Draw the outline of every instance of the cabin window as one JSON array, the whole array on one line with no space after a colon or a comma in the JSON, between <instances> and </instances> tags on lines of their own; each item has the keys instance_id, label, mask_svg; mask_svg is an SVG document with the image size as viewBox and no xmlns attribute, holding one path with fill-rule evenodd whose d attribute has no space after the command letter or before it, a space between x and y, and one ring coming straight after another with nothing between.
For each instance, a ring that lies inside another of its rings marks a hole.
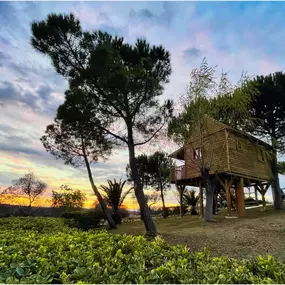
<instances>
[{"instance_id":1,"label":"cabin window","mask_svg":"<svg viewBox=\"0 0 285 285\"><path fill-rule=\"evenodd\" d=\"M265 154L263 150L264 149L258 149L258 157L259 161L264 162L265 162Z\"/></svg>"},{"instance_id":2,"label":"cabin window","mask_svg":"<svg viewBox=\"0 0 285 285\"><path fill-rule=\"evenodd\" d=\"M201 147L194 149L193 154L194 159L196 160L201 158L202 156L202 152Z\"/></svg>"},{"instance_id":3,"label":"cabin window","mask_svg":"<svg viewBox=\"0 0 285 285\"><path fill-rule=\"evenodd\" d=\"M242 148L241 142L238 140L236 140L236 148L237 150L241 150Z\"/></svg>"}]
</instances>

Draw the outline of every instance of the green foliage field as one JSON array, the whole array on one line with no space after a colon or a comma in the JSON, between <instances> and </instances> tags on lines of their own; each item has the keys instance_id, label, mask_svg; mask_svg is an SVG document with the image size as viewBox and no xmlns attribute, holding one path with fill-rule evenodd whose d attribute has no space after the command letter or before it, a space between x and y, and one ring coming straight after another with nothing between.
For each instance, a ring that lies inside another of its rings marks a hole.
<instances>
[{"instance_id":1,"label":"green foliage field","mask_svg":"<svg viewBox=\"0 0 285 285\"><path fill-rule=\"evenodd\" d=\"M279 261L271 257L254 259L250 261L240 261L226 257L212 258L207 251L192 253L186 246L170 246L160 238L150 242L139 236L113 234L97 230L83 231L69 228L63 219L57 218L24 218L10 218L0 219L0 282L13 284L22 283L51 283L55 284L66 283L147 283L261 283L285 283L285 262Z\"/></svg>"}]
</instances>

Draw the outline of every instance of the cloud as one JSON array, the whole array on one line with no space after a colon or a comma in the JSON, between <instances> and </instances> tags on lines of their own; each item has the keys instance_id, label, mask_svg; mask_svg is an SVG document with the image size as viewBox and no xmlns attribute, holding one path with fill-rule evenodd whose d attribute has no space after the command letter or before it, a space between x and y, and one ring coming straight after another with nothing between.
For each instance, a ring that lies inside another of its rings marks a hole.
<instances>
[{"instance_id":1,"label":"cloud","mask_svg":"<svg viewBox=\"0 0 285 285\"><path fill-rule=\"evenodd\" d=\"M4 36L0 35L0 47L7 47L5 48L12 46L11 42L6 38Z\"/></svg>"},{"instance_id":2,"label":"cloud","mask_svg":"<svg viewBox=\"0 0 285 285\"><path fill-rule=\"evenodd\" d=\"M1 51L0 52L0 63L2 66L3 62L11 60L13 58L11 56Z\"/></svg>"},{"instance_id":3,"label":"cloud","mask_svg":"<svg viewBox=\"0 0 285 285\"><path fill-rule=\"evenodd\" d=\"M40 110L37 99L38 99L32 92L22 89L19 85L13 84L11 82L3 81L5 82L0 82L0 103L2 103L2 105L9 104L17 104L21 103L32 108L36 110Z\"/></svg>"},{"instance_id":4,"label":"cloud","mask_svg":"<svg viewBox=\"0 0 285 285\"><path fill-rule=\"evenodd\" d=\"M188 49L187 48L184 52L184 56L188 59L188 58L197 57L201 55L202 53L200 49L193 47Z\"/></svg>"},{"instance_id":5,"label":"cloud","mask_svg":"<svg viewBox=\"0 0 285 285\"><path fill-rule=\"evenodd\" d=\"M38 139L37 136L30 132L29 133L25 132L25 129L11 127L6 124L0 124L0 152L2 152L2 155L11 154L20 155L22 154L27 155L31 155L39 157L44 155L44 148L40 147L35 143Z\"/></svg>"},{"instance_id":6,"label":"cloud","mask_svg":"<svg viewBox=\"0 0 285 285\"><path fill-rule=\"evenodd\" d=\"M85 6L81 6L80 8L76 7L77 8L72 9L72 11L75 15L77 17L82 21L83 21L85 25L97 25L106 24L110 22L109 14L103 11L97 11L89 8Z\"/></svg>"},{"instance_id":7,"label":"cloud","mask_svg":"<svg viewBox=\"0 0 285 285\"><path fill-rule=\"evenodd\" d=\"M35 97L32 93L24 91L18 86L16 86L10 82L4 81L5 82L0 82L0 101L2 104L14 102L20 102L32 107L36 107L35 102Z\"/></svg>"},{"instance_id":8,"label":"cloud","mask_svg":"<svg viewBox=\"0 0 285 285\"><path fill-rule=\"evenodd\" d=\"M53 91L53 89L48 85L42 85L38 88L37 93L42 100L46 100L50 99L51 95L51 94Z\"/></svg>"},{"instance_id":9,"label":"cloud","mask_svg":"<svg viewBox=\"0 0 285 285\"><path fill-rule=\"evenodd\" d=\"M163 6L162 11L159 12L161 13L155 13L146 8L141 9L137 11L133 9L130 10L129 14L129 18L133 21L138 21L147 23L152 24L156 24L164 26L168 28L170 27L173 19L175 15L175 4L174 4L170 2L163 2Z\"/></svg>"},{"instance_id":10,"label":"cloud","mask_svg":"<svg viewBox=\"0 0 285 285\"><path fill-rule=\"evenodd\" d=\"M9 144L6 144L0 143L0 150L3 152L20 153L30 154L35 155L41 155L42 153L32 148L20 146L16 146L16 147Z\"/></svg>"},{"instance_id":11,"label":"cloud","mask_svg":"<svg viewBox=\"0 0 285 285\"><path fill-rule=\"evenodd\" d=\"M0 105L4 106L8 104L17 105L22 104L33 109L34 111L41 112L45 112L54 117L57 108L61 102L62 103L64 96L63 94L57 95L54 89L50 85L46 84L41 84L38 88L34 89L30 86L29 90L22 88L22 81L13 83L6 81L0 81ZM27 80L26 83L30 83Z\"/></svg>"}]
</instances>

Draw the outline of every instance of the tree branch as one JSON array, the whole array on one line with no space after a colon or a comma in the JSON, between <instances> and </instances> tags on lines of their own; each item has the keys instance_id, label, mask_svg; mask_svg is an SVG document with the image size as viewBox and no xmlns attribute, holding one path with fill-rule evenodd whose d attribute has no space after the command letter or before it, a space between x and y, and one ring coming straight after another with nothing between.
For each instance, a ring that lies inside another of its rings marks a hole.
<instances>
[{"instance_id":1,"label":"tree branch","mask_svg":"<svg viewBox=\"0 0 285 285\"><path fill-rule=\"evenodd\" d=\"M151 137L149 137L146 141L138 143L135 143L134 146L136 146L143 145L147 143L154 137L155 137L158 132L162 129L165 124L165 122L164 122L159 129L156 130Z\"/></svg>"}]
</instances>

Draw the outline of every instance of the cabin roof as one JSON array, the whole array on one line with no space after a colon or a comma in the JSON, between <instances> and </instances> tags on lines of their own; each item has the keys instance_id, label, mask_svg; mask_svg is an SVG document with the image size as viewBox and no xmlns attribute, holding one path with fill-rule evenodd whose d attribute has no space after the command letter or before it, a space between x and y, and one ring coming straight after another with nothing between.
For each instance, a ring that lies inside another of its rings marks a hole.
<instances>
[{"instance_id":1,"label":"cabin roof","mask_svg":"<svg viewBox=\"0 0 285 285\"><path fill-rule=\"evenodd\" d=\"M184 157L183 159L184 155L184 146L180 147L180 148L169 155L167 156L169 157L179 159L180 156L183 161Z\"/></svg>"}]
</instances>

